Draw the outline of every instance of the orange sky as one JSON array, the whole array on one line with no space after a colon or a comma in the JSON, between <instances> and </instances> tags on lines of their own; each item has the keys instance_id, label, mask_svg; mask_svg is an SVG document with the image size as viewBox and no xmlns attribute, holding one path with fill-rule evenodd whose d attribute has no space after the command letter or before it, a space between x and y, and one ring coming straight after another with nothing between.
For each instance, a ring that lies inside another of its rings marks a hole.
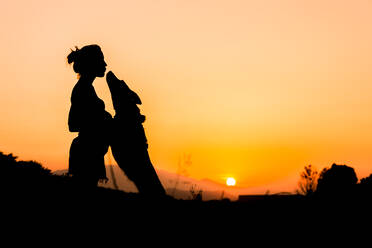
<instances>
[{"instance_id":1,"label":"orange sky","mask_svg":"<svg viewBox=\"0 0 372 248\"><path fill-rule=\"evenodd\" d=\"M192 165L188 170L190 176L197 178L208 178L222 183L227 176L235 177L239 187L257 187L276 184L281 185L277 190L295 189L300 172L305 165L312 164L320 169L336 162L354 167L360 179L372 173L372 2L367 0L345 1L258 1L192 1L161 0L157 1L70 1L35 0L31 1L6 1L2 3L0 19L1 74L0 107L0 151L17 154L21 159L38 161L52 170L68 168L68 147L76 134L68 132L67 121L71 90L78 79L65 59L71 47L96 43L102 47L108 67L129 84L142 98L142 113L148 117L145 126L150 145L149 152L155 167L176 172L178 159L183 154L192 154ZM109 112L114 113L105 79L97 79L94 85L98 94L105 102Z\"/></svg>"}]
</instances>

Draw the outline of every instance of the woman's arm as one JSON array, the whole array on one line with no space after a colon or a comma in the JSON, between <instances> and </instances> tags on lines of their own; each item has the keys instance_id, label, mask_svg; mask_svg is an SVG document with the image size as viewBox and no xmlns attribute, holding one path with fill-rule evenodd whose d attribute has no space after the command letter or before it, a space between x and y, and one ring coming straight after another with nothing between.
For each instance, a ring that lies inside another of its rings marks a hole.
<instances>
[{"instance_id":1,"label":"woman's arm","mask_svg":"<svg viewBox=\"0 0 372 248\"><path fill-rule=\"evenodd\" d=\"M78 110L77 112L76 109L74 105L71 105L68 118L68 123L69 131L72 132L79 132L80 130L78 114Z\"/></svg>"}]
</instances>

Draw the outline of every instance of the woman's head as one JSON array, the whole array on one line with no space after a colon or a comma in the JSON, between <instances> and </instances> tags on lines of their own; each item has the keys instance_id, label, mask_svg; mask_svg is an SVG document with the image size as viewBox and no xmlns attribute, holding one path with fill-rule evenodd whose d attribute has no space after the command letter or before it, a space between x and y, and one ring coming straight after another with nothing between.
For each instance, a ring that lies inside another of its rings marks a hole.
<instances>
[{"instance_id":1,"label":"woman's head","mask_svg":"<svg viewBox=\"0 0 372 248\"><path fill-rule=\"evenodd\" d=\"M67 57L68 62L69 64L73 63L73 67L74 71L80 75L87 75L92 76L103 77L105 73L107 64L104 60L104 56L101 49L98 45L88 45L80 49L76 46L76 50L71 50L71 53Z\"/></svg>"}]
</instances>

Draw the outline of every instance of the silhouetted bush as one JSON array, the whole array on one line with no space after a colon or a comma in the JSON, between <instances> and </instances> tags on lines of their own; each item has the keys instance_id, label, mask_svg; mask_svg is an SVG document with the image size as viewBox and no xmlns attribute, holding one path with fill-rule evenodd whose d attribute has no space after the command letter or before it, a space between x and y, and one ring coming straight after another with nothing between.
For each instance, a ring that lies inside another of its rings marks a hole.
<instances>
[{"instance_id":1,"label":"silhouetted bush","mask_svg":"<svg viewBox=\"0 0 372 248\"><path fill-rule=\"evenodd\" d=\"M371 173L368 177L364 178L362 178L360 183L361 185L365 185L371 187L372 187L372 175Z\"/></svg>"},{"instance_id":2,"label":"silhouetted bush","mask_svg":"<svg viewBox=\"0 0 372 248\"><path fill-rule=\"evenodd\" d=\"M372 174L368 175L370 176L361 179L359 184L359 188L361 192L362 195L363 193L365 197L370 197L372 194Z\"/></svg>"},{"instance_id":3,"label":"silhouetted bush","mask_svg":"<svg viewBox=\"0 0 372 248\"><path fill-rule=\"evenodd\" d=\"M6 172L6 171L11 169L15 166L17 162L16 159L17 157L12 154L5 155L4 153L0 152L0 164L2 172ZM4 176L7 174L3 175Z\"/></svg>"},{"instance_id":4,"label":"silhouetted bush","mask_svg":"<svg viewBox=\"0 0 372 248\"><path fill-rule=\"evenodd\" d=\"M192 197L191 199L197 201L202 201L202 196L203 190L201 189L197 189L197 186L196 185L192 185L190 189L190 193Z\"/></svg>"},{"instance_id":5,"label":"silhouetted bush","mask_svg":"<svg viewBox=\"0 0 372 248\"><path fill-rule=\"evenodd\" d=\"M299 187L298 193L304 195L309 196L313 195L316 190L317 185L318 173L314 167L311 166L313 165L308 165L310 166L305 166L304 171L302 172L300 176Z\"/></svg>"},{"instance_id":6,"label":"silhouetted bush","mask_svg":"<svg viewBox=\"0 0 372 248\"><path fill-rule=\"evenodd\" d=\"M13 182L24 183L34 181L35 184L40 182L36 180L42 180L40 179L45 177L52 176L51 171L48 169L43 167L40 163L33 161L17 161L17 157L12 154L5 155L4 153L0 152L0 170L2 177L2 182L6 182L10 183Z\"/></svg>"},{"instance_id":7,"label":"silhouetted bush","mask_svg":"<svg viewBox=\"0 0 372 248\"><path fill-rule=\"evenodd\" d=\"M331 168L324 168L320 174L316 191L317 194L323 196L336 196L334 197L349 196L355 192L355 187L357 183L358 179L355 172L353 168L345 165L341 165L333 164Z\"/></svg>"},{"instance_id":8,"label":"silhouetted bush","mask_svg":"<svg viewBox=\"0 0 372 248\"><path fill-rule=\"evenodd\" d=\"M49 201L53 199L58 199L62 196L69 196L73 191L73 183L70 177L64 176L59 176L52 174L50 170L44 167L39 163L35 161L27 161L17 160L17 157L12 154L5 154L0 151L0 171L1 175L0 186L0 197L2 197L12 201L14 200L29 199L26 201Z\"/></svg>"}]
</instances>

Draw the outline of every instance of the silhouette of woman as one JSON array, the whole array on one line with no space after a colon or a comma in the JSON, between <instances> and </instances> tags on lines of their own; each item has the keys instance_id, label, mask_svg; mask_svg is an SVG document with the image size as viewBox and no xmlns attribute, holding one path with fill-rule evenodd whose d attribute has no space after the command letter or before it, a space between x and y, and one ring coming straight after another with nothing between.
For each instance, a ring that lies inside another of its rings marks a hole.
<instances>
[{"instance_id":1,"label":"silhouette of woman","mask_svg":"<svg viewBox=\"0 0 372 248\"><path fill-rule=\"evenodd\" d=\"M104 77L107 65L105 62L103 53L98 45L88 45L80 49L76 47L76 51L72 50L67 59L69 64L73 63L73 70L77 73L79 79L72 91L71 100L71 106L68 119L69 132L79 132L78 136L73 140L70 148L69 165L69 174L73 176L78 183L85 186L97 186L98 180L107 180L104 161L104 155L107 153L109 144L108 131L112 118L110 114L105 111L105 104L97 95L93 86L94 79L97 77Z\"/></svg>"}]
</instances>

